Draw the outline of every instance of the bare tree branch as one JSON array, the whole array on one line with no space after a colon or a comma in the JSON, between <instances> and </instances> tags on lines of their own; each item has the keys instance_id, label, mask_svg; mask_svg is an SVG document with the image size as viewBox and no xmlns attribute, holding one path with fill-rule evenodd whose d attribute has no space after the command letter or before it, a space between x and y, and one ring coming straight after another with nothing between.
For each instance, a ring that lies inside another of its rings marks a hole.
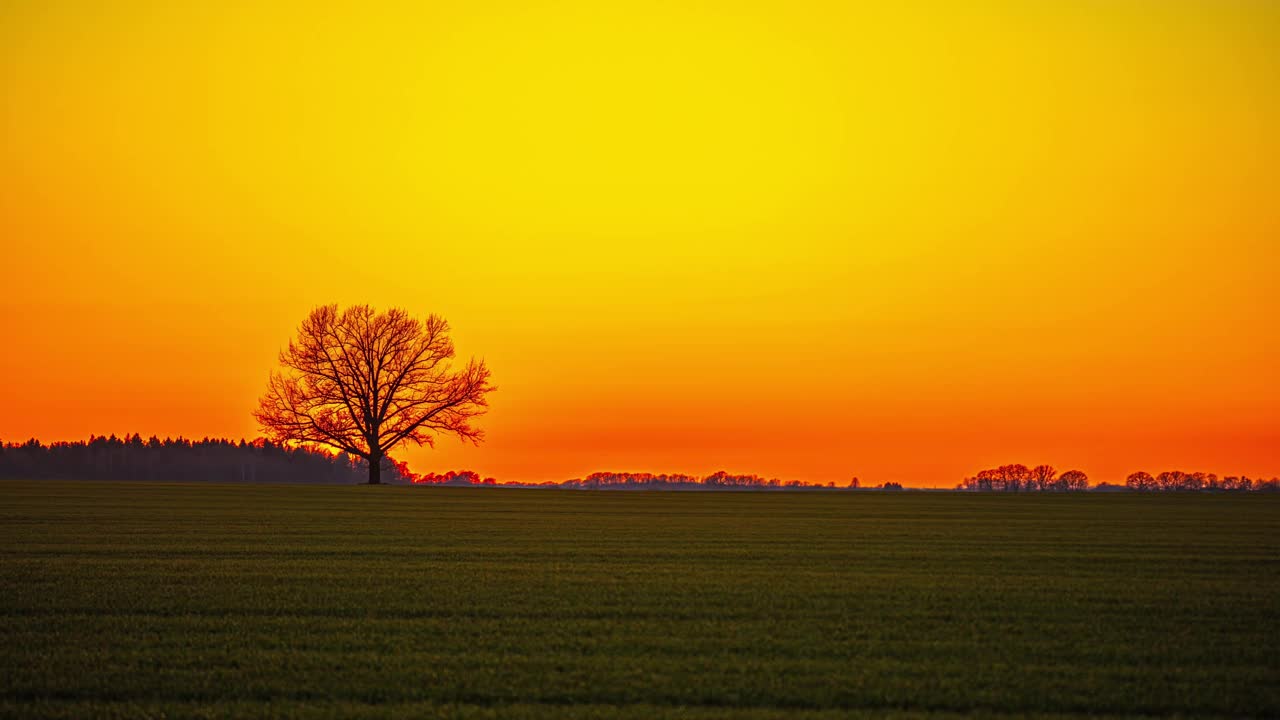
<instances>
[{"instance_id":1,"label":"bare tree branch","mask_svg":"<svg viewBox=\"0 0 1280 720\"><path fill-rule=\"evenodd\" d=\"M362 304L340 311L335 304L314 309L299 327L298 335L279 356L282 371L272 374L254 415L273 442L332 447L368 460L371 484L378 482L382 457L402 443L432 444L437 435L451 435L477 444L484 434L470 422L487 410L486 395L496 389L489 383L490 373L482 361L471 360L456 372L449 365L455 354L447 321L433 314L421 322L399 308L380 313Z\"/></svg>"}]
</instances>

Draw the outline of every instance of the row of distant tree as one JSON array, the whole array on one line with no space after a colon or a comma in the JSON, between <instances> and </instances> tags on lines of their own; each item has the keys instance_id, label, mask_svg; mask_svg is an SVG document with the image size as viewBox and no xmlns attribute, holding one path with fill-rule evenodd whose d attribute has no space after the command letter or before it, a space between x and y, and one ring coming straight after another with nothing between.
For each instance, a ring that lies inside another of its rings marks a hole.
<instances>
[{"instance_id":1,"label":"row of distant tree","mask_svg":"<svg viewBox=\"0 0 1280 720\"><path fill-rule=\"evenodd\" d=\"M321 450L283 446L261 438L253 441L220 439L143 438L137 433L128 436L92 436L86 441L42 443L34 438L23 443L0 444L0 479L183 480L221 482L328 483L352 484L364 482L369 475L366 460L343 453L334 454ZM794 489L830 487L749 475L736 475L721 471L705 476L666 474L603 472L562 482L526 483L498 481L469 470L414 474L406 463L384 458L382 472L386 482L464 486L554 487L570 489L747 489Z\"/></svg>"},{"instance_id":2,"label":"row of distant tree","mask_svg":"<svg viewBox=\"0 0 1280 720\"><path fill-rule=\"evenodd\" d=\"M1133 491L1146 492L1158 491L1165 492L1179 491L1276 492L1280 491L1280 478L1254 479L1247 476L1230 476L1220 477L1214 473L1194 472L1186 472L1175 470L1162 472L1155 476L1143 471L1133 473L1128 476L1125 483L1126 488Z\"/></svg>"},{"instance_id":3,"label":"row of distant tree","mask_svg":"<svg viewBox=\"0 0 1280 720\"><path fill-rule=\"evenodd\" d=\"M1120 489L1143 492L1158 491L1250 491L1273 492L1280 491L1280 478L1252 479L1246 476L1230 476L1219 478L1216 474L1200 472L1167 471L1154 476L1144 471L1131 473L1123 486L1103 483L1091 489L1088 476L1080 470L1069 470L1059 474L1052 466L1044 464L1031 467L1020 464L1011 464L980 471L976 475L966 478L958 485L958 489L983 492L1075 492Z\"/></svg>"},{"instance_id":4,"label":"row of distant tree","mask_svg":"<svg viewBox=\"0 0 1280 720\"><path fill-rule=\"evenodd\" d=\"M415 474L409 471L405 463L398 463L399 474L413 484L464 486L479 485L495 486L500 483L493 477L482 478L479 473L469 470L448 471L443 473L435 473Z\"/></svg>"},{"instance_id":5,"label":"row of distant tree","mask_svg":"<svg viewBox=\"0 0 1280 720\"><path fill-rule=\"evenodd\" d=\"M364 459L341 453L283 446L260 438L251 442L224 439L144 438L136 434L122 436L92 436L86 441L42 443L34 439L21 443L0 444L0 479L188 480L222 482L324 483L354 484L366 481L369 469ZM538 487L574 489L678 489L739 490L860 489L860 483L856 477L845 487L811 484L722 471L707 475L601 472L562 482L524 483L498 481L469 470L415 474L405 464L384 459L382 471L388 482L441 485ZM960 483L958 489L985 492L1077 492L1091 490L1088 475L1076 469L1059 474L1052 466L1011 464L984 470ZM1140 492L1198 491L1255 492L1280 492L1280 478L1260 479L1173 470L1159 473L1135 472L1121 485L1100 484L1095 490L1123 489ZM897 482L867 489L901 490Z\"/></svg>"},{"instance_id":6,"label":"row of distant tree","mask_svg":"<svg viewBox=\"0 0 1280 720\"><path fill-rule=\"evenodd\" d=\"M704 476L681 474L666 474L619 472L598 472L584 477L561 482L548 481L540 483L498 482L493 478L483 478L474 471L464 470L418 475L408 473L407 468L401 467L399 473L416 484L459 485L498 485L514 487L550 487L568 489L704 489L712 490L765 489L791 490L802 489L837 489L833 483L826 485L809 484L796 480L785 481L775 478L767 479L753 474L741 475L720 471ZM858 488L856 480L849 487L840 489ZM901 489L900 486L882 488L887 489Z\"/></svg>"},{"instance_id":7,"label":"row of distant tree","mask_svg":"<svg viewBox=\"0 0 1280 720\"><path fill-rule=\"evenodd\" d=\"M137 434L123 436L91 436L88 441L41 443L35 439L19 444L0 444L0 478L19 479L182 480L226 482L321 483L357 483L366 480L368 469L364 459L301 448L289 448L261 439L251 442L222 439L150 438L145 440Z\"/></svg>"},{"instance_id":8,"label":"row of distant tree","mask_svg":"<svg viewBox=\"0 0 1280 720\"><path fill-rule=\"evenodd\" d=\"M580 479L576 478L561 484L565 487L590 489L622 487L645 488L649 487L729 489L751 488L762 489L801 488L805 484L796 480L784 481L777 478L766 478L752 474L740 475L719 471L702 477L683 474L667 474L616 472L597 472Z\"/></svg>"},{"instance_id":9,"label":"row of distant tree","mask_svg":"<svg viewBox=\"0 0 1280 720\"><path fill-rule=\"evenodd\" d=\"M1043 464L1032 467L1020 464L1011 464L980 471L974 476L966 478L958 485L958 489L987 492L1074 492L1087 491L1090 487L1088 475L1079 470L1068 470L1059 475L1053 466Z\"/></svg>"},{"instance_id":10,"label":"row of distant tree","mask_svg":"<svg viewBox=\"0 0 1280 720\"><path fill-rule=\"evenodd\" d=\"M361 483L369 476L366 460L343 453L283 446L261 438L250 442L224 439L143 438L137 433L128 436L92 436L86 441L42 443L35 439L20 443L0 444L0 478L21 479L179 480L223 482L326 483ZM674 474L600 472L579 479L535 484L498 481L469 470L416 474L404 463L385 458L382 467L383 478L388 482L444 485L550 487L573 489L623 488L788 489L824 487L793 481L767 479L754 475L736 475L721 471L702 477Z\"/></svg>"}]
</instances>

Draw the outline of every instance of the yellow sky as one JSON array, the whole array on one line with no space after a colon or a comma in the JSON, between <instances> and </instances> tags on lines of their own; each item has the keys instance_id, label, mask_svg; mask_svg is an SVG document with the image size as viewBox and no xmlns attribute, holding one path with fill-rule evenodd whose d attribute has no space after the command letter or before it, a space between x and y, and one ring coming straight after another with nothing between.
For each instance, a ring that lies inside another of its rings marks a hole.
<instances>
[{"instance_id":1,"label":"yellow sky","mask_svg":"<svg viewBox=\"0 0 1280 720\"><path fill-rule=\"evenodd\" d=\"M0 8L0 227L5 290L0 300L0 438L76 438L102 432L255 436L250 414L279 348L313 305L362 302L446 315L462 352L485 356L497 381L486 445L407 453L418 471L464 466L505 479L562 479L601 469L707 472L719 468L799 479L945 485L989 463L1045 461L1115 482L1132 469L1280 474L1280 292L1280 3L1238 1L902 3L191 3L10 1Z\"/></svg>"}]
</instances>

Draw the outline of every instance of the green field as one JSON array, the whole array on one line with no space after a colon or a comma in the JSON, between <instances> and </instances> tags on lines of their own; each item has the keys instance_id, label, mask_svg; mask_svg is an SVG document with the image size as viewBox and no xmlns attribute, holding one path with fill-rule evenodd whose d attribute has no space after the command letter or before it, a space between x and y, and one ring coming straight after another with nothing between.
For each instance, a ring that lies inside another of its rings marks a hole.
<instances>
[{"instance_id":1,"label":"green field","mask_svg":"<svg viewBox=\"0 0 1280 720\"><path fill-rule=\"evenodd\" d=\"M1017 496L917 493L647 493L375 487L0 482L0 715L8 717L778 717L1030 715L1280 716L1280 496Z\"/></svg>"}]
</instances>

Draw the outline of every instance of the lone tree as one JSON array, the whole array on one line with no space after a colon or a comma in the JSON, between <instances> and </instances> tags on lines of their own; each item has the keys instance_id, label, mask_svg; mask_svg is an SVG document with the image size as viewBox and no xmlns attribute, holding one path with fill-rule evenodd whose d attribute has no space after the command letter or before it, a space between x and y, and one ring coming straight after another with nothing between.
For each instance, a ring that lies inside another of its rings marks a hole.
<instances>
[{"instance_id":1,"label":"lone tree","mask_svg":"<svg viewBox=\"0 0 1280 720\"><path fill-rule=\"evenodd\" d=\"M369 484L380 484L382 462L391 449L404 442L433 445L437 434L452 435L478 444L483 434L470 421L487 410L486 394L494 390L484 361L471 360L457 371L449 364L455 353L446 320L433 314L420 321L399 308L380 313L367 305L356 305L341 311L334 304L314 309L300 325L297 336L279 356L281 368L271 374L267 390L254 414L269 437L275 442L332 448L364 458L369 465Z\"/></svg>"}]
</instances>

